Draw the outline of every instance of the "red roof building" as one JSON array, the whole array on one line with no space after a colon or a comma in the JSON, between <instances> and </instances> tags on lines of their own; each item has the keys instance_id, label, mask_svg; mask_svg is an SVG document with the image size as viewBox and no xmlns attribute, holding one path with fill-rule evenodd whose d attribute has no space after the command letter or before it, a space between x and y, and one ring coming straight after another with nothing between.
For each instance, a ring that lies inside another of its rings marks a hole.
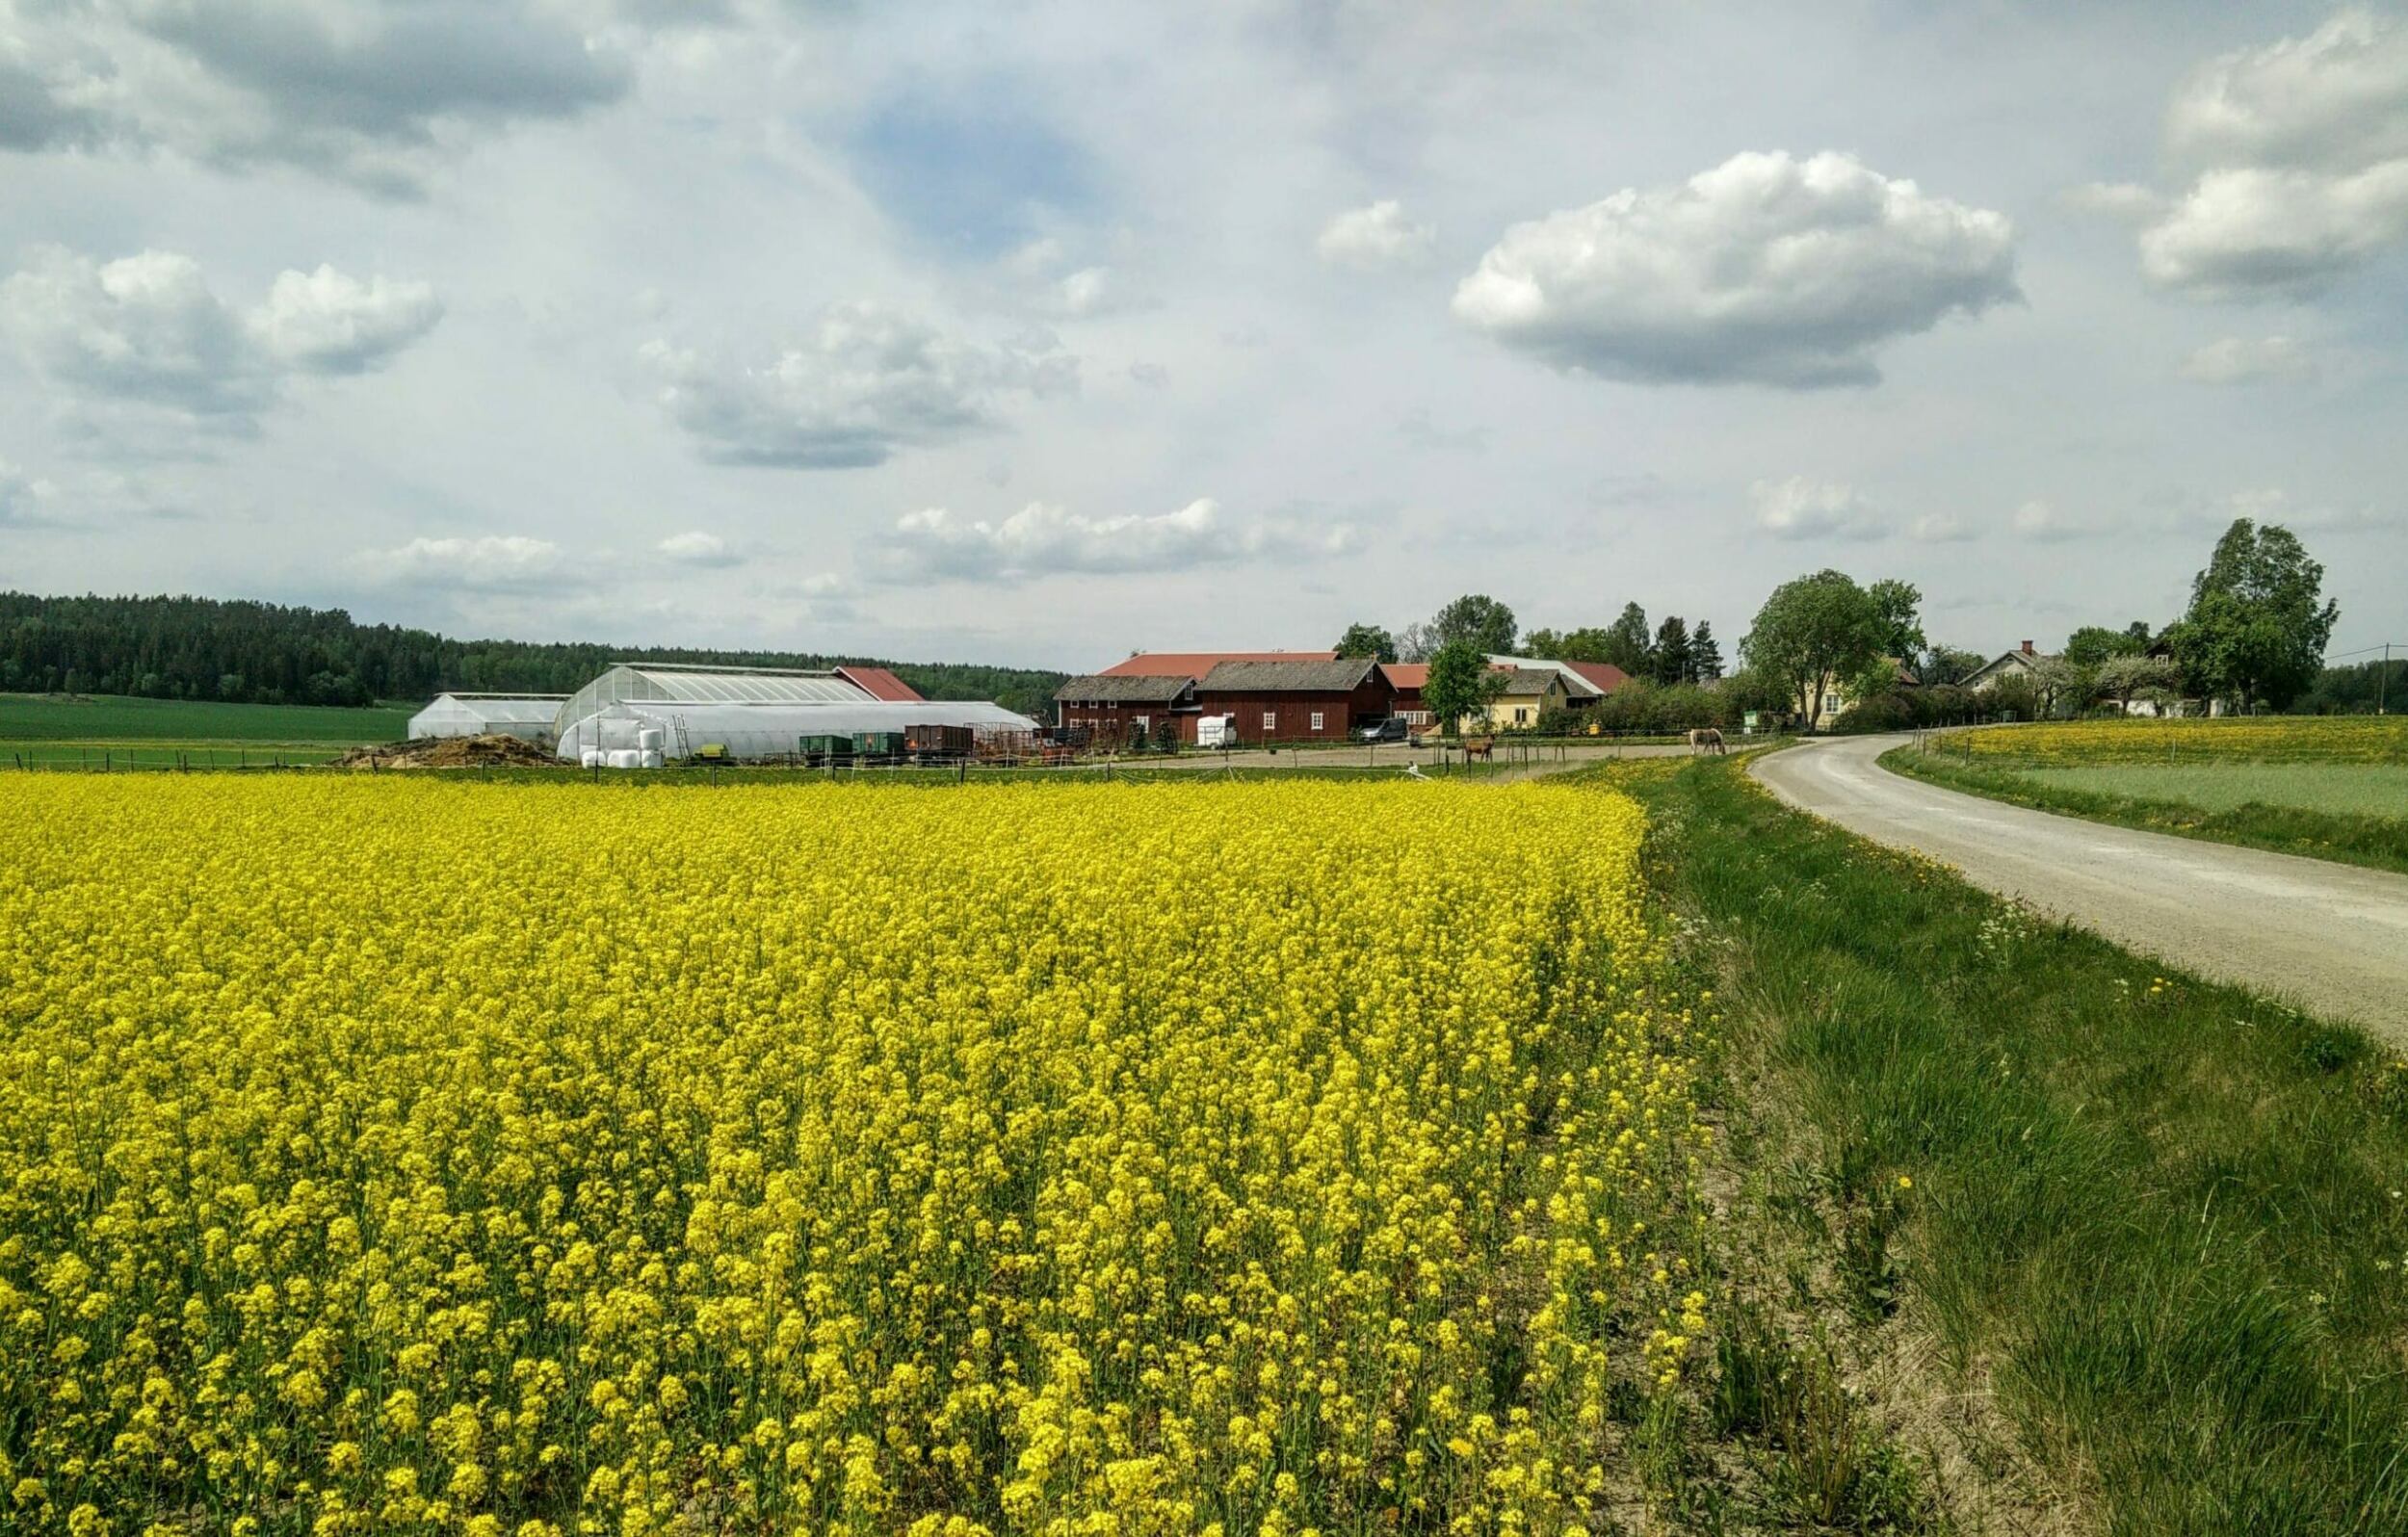
<instances>
[{"instance_id":1,"label":"red roof building","mask_svg":"<svg viewBox=\"0 0 2408 1537\"><path fill-rule=\"evenodd\" d=\"M835 667L836 674L862 690L875 700L888 702L923 702L923 696L886 667L849 664Z\"/></svg>"},{"instance_id":2,"label":"red roof building","mask_svg":"<svg viewBox=\"0 0 2408 1537\"><path fill-rule=\"evenodd\" d=\"M1338 660L1333 650L1315 651L1289 651L1151 653L1140 652L1101 670L1096 677L1152 677L1182 676L1197 682L1222 663L1289 663L1328 662Z\"/></svg>"},{"instance_id":3,"label":"red roof building","mask_svg":"<svg viewBox=\"0 0 2408 1537\"><path fill-rule=\"evenodd\" d=\"M1587 662L1567 662L1562 664L1597 688L1601 693L1610 694L1630 679L1623 669L1611 664Z\"/></svg>"}]
</instances>

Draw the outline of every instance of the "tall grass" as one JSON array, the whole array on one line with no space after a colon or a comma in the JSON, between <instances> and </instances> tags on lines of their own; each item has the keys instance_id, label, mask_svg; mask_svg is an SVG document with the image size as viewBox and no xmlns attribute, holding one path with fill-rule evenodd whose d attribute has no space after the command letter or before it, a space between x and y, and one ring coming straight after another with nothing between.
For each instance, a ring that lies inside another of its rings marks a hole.
<instances>
[{"instance_id":1,"label":"tall grass","mask_svg":"<svg viewBox=\"0 0 2408 1537\"><path fill-rule=\"evenodd\" d=\"M1943 1368L1965 1383L1989 1380L2023 1449L2090 1510L2102 1529L2130 1532L2370 1533L2408 1530L2408 1395L2400 1357L2408 1329L2407 1068L2359 1034L2303 1018L2238 990L2171 976L2085 933L2039 922L1926 862L1884 854L1776 804L1725 765L1699 765L1640 787L1679 842L1662 869L1725 954L1736 1031L1751 1036L1771 1067L1769 1089L1823 1151L1819 1180L1867 1211L1901 1171L1914 1185L1903 1223L1873 1245L1907 1306L1889 1327L1924 1329Z\"/></svg>"}]
</instances>

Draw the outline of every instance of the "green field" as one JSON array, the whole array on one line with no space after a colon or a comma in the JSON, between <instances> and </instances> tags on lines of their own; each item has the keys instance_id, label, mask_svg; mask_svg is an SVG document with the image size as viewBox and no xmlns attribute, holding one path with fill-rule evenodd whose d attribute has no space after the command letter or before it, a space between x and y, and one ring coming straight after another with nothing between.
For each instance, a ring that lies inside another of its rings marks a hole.
<instances>
[{"instance_id":1,"label":"green field","mask_svg":"<svg viewBox=\"0 0 2408 1537\"><path fill-rule=\"evenodd\" d=\"M402 740L414 707L397 705L360 709L193 702L131 697L0 694L0 743L39 743L45 757L56 757L58 749L143 747L147 755L171 755L175 748L282 746L336 749Z\"/></svg>"},{"instance_id":2,"label":"green field","mask_svg":"<svg viewBox=\"0 0 2408 1537\"><path fill-rule=\"evenodd\" d=\"M2231 811L2252 803L2352 817L2408 818L2408 765L2294 763L2290 764L2209 764L2172 767L2107 766L2022 769L2023 776L2042 788L2192 805L2211 811Z\"/></svg>"},{"instance_id":3,"label":"green field","mask_svg":"<svg viewBox=\"0 0 2408 1537\"><path fill-rule=\"evenodd\" d=\"M2408 766L2382 762L2226 760L2155 765L2133 762L2075 764L2009 757L1995 753L1965 758L1950 752L1921 753L1910 745L1882 755L1884 768L1944 787L2029 808L2146 830L2408 873Z\"/></svg>"}]
</instances>

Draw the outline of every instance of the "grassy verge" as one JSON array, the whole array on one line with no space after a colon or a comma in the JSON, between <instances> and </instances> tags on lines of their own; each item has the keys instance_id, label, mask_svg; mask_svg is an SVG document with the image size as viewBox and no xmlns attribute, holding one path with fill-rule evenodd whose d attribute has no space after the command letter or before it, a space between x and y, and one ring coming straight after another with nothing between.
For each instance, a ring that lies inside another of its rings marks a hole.
<instances>
[{"instance_id":1,"label":"grassy verge","mask_svg":"<svg viewBox=\"0 0 2408 1537\"><path fill-rule=\"evenodd\" d=\"M2011 761L1970 761L1900 747L1881 756L1881 766L1926 782L2014 804L2130 827L2408 873L2408 818L2358 815L2253 801L2219 807L2034 779Z\"/></svg>"},{"instance_id":2,"label":"grassy verge","mask_svg":"<svg viewBox=\"0 0 2408 1537\"><path fill-rule=\"evenodd\" d=\"M2341 1533L2408 1530L2408 1068L2354 1031L2319 1025L2239 991L2172 976L2081 931L2046 925L1924 862L1886 854L1776 804L1726 764L1700 764L1633 780L1662 827L1659 880L1725 981L1734 1121L1731 1205L1736 1326L1724 1342L1721 1403L1761 1398L1752 1313L1771 1316L1791 1356L1805 1318L1838 1379L1878 1416L1869 1446L1922 1447L1924 1477L1959 1512L1994 1497L2086 1529L2144 1532ZM1899 1524L1879 1457L1835 1472L1831 1456L1794 1458L1793 1483L1811 1486L1815 1469L1870 1492L1822 1519L1860 1530Z\"/></svg>"}]
</instances>

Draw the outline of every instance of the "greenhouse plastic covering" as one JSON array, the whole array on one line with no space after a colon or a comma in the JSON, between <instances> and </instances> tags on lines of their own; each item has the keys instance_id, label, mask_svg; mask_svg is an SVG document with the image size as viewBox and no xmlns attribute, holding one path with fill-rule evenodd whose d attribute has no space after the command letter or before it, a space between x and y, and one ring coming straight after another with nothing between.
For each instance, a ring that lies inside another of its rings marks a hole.
<instances>
[{"instance_id":1,"label":"greenhouse plastic covering","mask_svg":"<svg viewBox=\"0 0 2408 1537\"><path fill-rule=\"evenodd\" d=\"M1034 720L984 701L889 702L861 699L849 703L695 704L673 701L609 703L575 718L563 715L556 749L561 758L579 763L587 747L608 752L642 750L641 733L653 729L663 730L668 758L687 757L714 744L738 759L776 758L797 752L801 736L900 731L921 726L965 726L980 734L1033 731Z\"/></svg>"},{"instance_id":2,"label":"greenhouse plastic covering","mask_svg":"<svg viewBox=\"0 0 2408 1537\"><path fill-rule=\"evenodd\" d=\"M563 699L562 695L498 695L468 693L444 693L411 717L407 730L409 740L502 735L537 742L550 743Z\"/></svg>"}]
</instances>

